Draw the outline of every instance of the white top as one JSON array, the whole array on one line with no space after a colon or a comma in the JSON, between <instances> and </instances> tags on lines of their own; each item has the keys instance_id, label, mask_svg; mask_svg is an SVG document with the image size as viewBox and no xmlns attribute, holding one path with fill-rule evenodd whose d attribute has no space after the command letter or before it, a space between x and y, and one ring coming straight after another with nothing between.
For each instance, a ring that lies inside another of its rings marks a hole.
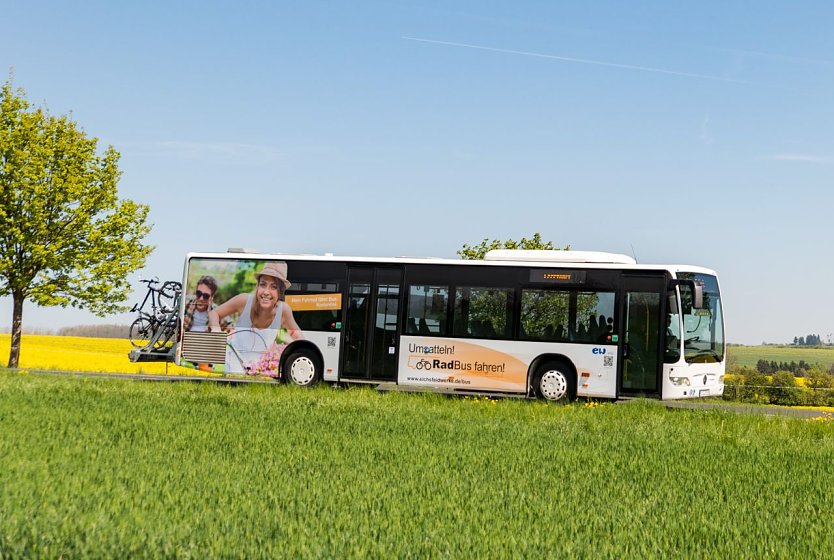
<instances>
[{"instance_id":1,"label":"white top","mask_svg":"<svg viewBox=\"0 0 834 560\"><path fill-rule=\"evenodd\" d=\"M209 330L208 325L208 311L194 311L192 315L192 321L190 330L198 332L206 332Z\"/></svg>"},{"instance_id":2,"label":"white top","mask_svg":"<svg viewBox=\"0 0 834 560\"><path fill-rule=\"evenodd\" d=\"M249 293L245 306L240 315L233 331L229 336L226 352L225 373L247 373L246 368L257 363L265 352L270 349L281 327L283 308L283 302L279 302L276 310L275 317L268 328L253 328L251 320L251 310L255 295Z\"/></svg>"},{"instance_id":3,"label":"white top","mask_svg":"<svg viewBox=\"0 0 834 560\"><path fill-rule=\"evenodd\" d=\"M236 328L252 328L251 317L251 309L254 298L254 294L248 294L245 306L238 319L236 326ZM282 318L283 302L279 300L274 319L268 329L280 329Z\"/></svg>"}]
</instances>

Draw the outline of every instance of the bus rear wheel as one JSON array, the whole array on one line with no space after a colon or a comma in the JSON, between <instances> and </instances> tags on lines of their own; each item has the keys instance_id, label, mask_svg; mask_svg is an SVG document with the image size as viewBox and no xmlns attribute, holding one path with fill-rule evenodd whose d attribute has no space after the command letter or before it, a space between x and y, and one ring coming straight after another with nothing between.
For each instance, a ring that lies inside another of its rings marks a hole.
<instances>
[{"instance_id":1,"label":"bus rear wheel","mask_svg":"<svg viewBox=\"0 0 834 560\"><path fill-rule=\"evenodd\" d=\"M284 366L284 378L285 382L304 387L314 386L321 379L322 367L318 358L314 353L306 349L302 349L291 354L287 359Z\"/></svg>"},{"instance_id":2,"label":"bus rear wheel","mask_svg":"<svg viewBox=\"0 0 834 560\"><path fill-rule=\"evenodd\" d=\"M571 401L575 398L574 375L571 367L563 362L549 362L538 369L537 373L534 379L534 388L536 395L540 398L553 402L566 402Z\"/></svg>"}]
</instances>

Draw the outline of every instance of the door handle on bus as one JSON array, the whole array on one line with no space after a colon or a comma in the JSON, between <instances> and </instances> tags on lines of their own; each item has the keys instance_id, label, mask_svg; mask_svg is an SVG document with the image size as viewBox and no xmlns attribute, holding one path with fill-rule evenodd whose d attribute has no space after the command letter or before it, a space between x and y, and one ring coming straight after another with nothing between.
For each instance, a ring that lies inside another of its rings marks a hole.
<instances>
[{"instance_id":1,"label":"door handle on bus","mask_svg":"<svg viewBox=\"0 0 834 560\"><path fill-rule=\"evenodd\" d=\"M628 359L630 351L629 353L630 348L628 343L623 343L623 348L622 353L623 359Z\"/></svg>"}]
</instances>

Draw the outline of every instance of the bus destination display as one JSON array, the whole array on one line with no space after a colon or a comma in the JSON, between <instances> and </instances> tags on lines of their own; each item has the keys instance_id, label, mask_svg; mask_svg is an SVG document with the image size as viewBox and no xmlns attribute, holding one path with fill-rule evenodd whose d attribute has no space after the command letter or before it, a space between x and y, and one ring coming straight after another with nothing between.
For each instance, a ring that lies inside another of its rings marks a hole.
<instances>
[{"instance_id":1,"label":"bus destination display","mask_svg":"<svg viewBox=\"0 0 834 560\"><path fill-rule=\"evenodd\" d=\"M559 284L584 284L586 277L586 271L575 271L560 269L532 269L530 272L530 283L536 283Z\"/></svg>"}]
</instances>

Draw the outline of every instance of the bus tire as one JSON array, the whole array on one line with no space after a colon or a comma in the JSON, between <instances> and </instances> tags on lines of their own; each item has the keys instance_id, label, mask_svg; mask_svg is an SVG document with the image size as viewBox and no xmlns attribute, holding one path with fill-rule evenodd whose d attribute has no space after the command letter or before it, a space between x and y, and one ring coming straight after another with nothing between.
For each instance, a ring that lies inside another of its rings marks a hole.
<instances>
[{"instance_id":1,"label":"bus tire","mask_svg":"<svg viewBox=\"0 0 834 560\"><path fill-rule=\"evenodd\" d=\"M533 386L536 396L545 400L553 402L568 402L574 400L576 395L575 382L575 375L572 367L562 361L555 361L546 363L539 368L534 377Z\"/></svg>"},{"instance_id":2,"label":"bus tire","mask_svg":"<svg viewBox=\"0 0 834 560\"><path fill-rule=\"evenodd\" d=\"M284 382L303 387L309 387L318 383L322 376L322 366L319 359L312 351L305 349L301 349L292 353L287 359L284 365Z\"/></svg>"}]
</instances>

